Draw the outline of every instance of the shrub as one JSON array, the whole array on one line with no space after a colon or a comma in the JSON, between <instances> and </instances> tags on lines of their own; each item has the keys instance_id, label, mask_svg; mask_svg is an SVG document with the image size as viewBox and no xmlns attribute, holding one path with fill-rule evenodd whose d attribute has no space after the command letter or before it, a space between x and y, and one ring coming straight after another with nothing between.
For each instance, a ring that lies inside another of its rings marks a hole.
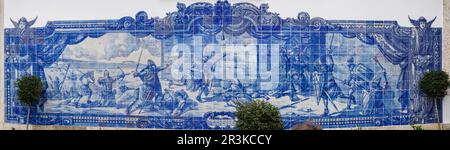
<instances>
[{"instance_id":1,"label":"shrub","mask_svg":"<svg viewBox=\"0 0 450 150\"><path fill-rule=\"evenodd\" d=\"M238 129L243 130L282 130L283 126L282 119L279 111L276 107L269 103L262 100L254 100L256 101L244 102L236 102L236 108L237 112L236 113L237 120L236 125Z\"/></svg>"},{"instance_id":2,"label":"shrub","mask_svg":"<svg viewBox=\"0 0 450 150\"><path fill-rule=\"evenodd\" d=\"M422 126L418 125L410 125L413 129L414 130L424 130Z\"/></svg>"},{"instance_id":3,"label":"shrub","mask_svg":"<svg viewBox=\"0 0 450 150\"><path fill-rule=\"evenodd\" d=\"M440 98L446 95L447 94L446 90L450 85L449 76L446 72L442 71L438 70L440 71L432 71L425 73L423 77L420 81L419 86L422 92L428 96L428 97L432 97L434 99L434 103L435 111L438 123L440 123L440 119L439 118L437 104L438 98ZM440 129L440 124L439 127Z\"/></svg>"},{"instance_id":4,"label":"shrub","mask_svg":"<svg viewBox=\"0 0 450 150\"><path fill-rule=\"evenodd\" d=\"M426 95L430 97L437 98L445 96L447 94L446 91L447 89L450 85L449 76L446 72L442 71L432 71L425 73L423 77L420 82L419 86L422 92L426 94Z\"/></svg>"},{"instance_id":5,"label":"shrub","mask_svg":"<svg viewBox=\"0 0 450 150\"><path fill-rule=\"evenodd\" d=\"M28 110L26 124L27 122L27 131L28 129L29 123L29 119L31 108L32 106L36 105L39 101L43 88L43 84L38 76L31 76L27 75L16 81L18 90L17 91L17 95L20 102L28 106Z\"/></svg>"}]
</instances>

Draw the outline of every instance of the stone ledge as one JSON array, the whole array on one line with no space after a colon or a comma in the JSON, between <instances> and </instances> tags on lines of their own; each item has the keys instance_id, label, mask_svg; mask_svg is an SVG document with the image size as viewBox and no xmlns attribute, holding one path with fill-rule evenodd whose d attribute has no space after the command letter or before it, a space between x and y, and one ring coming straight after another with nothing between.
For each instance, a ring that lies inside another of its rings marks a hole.
<instances>
[{"instance_id":1,"label":"stone ledge","mask_svg":"<svg viewBox=\"0 0 450 150\"><path fill-rule=\"evenodd\" d=\"M131 128L122 128L109 127L105 127L85 126L58 126L52 125L48 126L42 125L30 125L29 128L31 130L153 130L155 129L151 129ZM26 125L22 124L1 123L0 123L0 130L26 130Z\"/></svg>"},{"instance_id":2,"label":"stone ledge","mask_svg":"<svg viewBox=\"0 0 450 150\"><path fill-rule=\"evenodd\" d=\"M86 130L86 127L69 126L34 126L33 125L32 130Z\"/></svg>"},{"instance_id":3,"label":"stone ledge","mask_svg":"<svg viewBox=\"0 0 450 150\"><path fill-rule=\"evenodd\" d=\"M104 127L95 127L91 126L87 127L77 126L48 126L34 125L30 125L30 130L155 130L153 129L129 128L124 128ZM395 126L391 126L373 127L351 128L339 128L323 129L326 130L413 130L413 128L409 125L399 125ZM13 124L3 123L1 124L0 125L0 130L26 130L26 125L20 124ZM420 126L426 130L439 130L438 124L418 124L416 125ZM450 130L450 124L441 124L442 128L442 130Z\"/></svg>"},{"instance_id":4,"label":"stone ledge","mask_svg":"<svg viewBox=\"0 0 450 150\"><path fill-rule=\"evenodd\" d=\"M343 128L325 129L326 130L413 130L413 128L409 125L397 125L395 126L390 126L374 127L370 127L352 128ZM417 124L415 125L420 126L425 130L439 130L439 128L438 124ZM450 130L450 124L441 124L442 130Z\"/></svg>"},{"instance_id":5,"label":"stone ledge","mask_svg":"<svg viewBox=\"0 0 450 150\"><path fill-rule=\"evenodd\" d=\"M444 0L443 5L444 9L442 10L445 12L443 18L444 19L443 26L443 37L442 35L443 43L443 69L450 72L450 36L450 16L448 12L450 9L450 0ZM89 127L67 126L44 126L32 125L29 127L33 130L143 130L136 128L121 128L99 127ZM4 123L3 101L4 94L2 90L0 90L0 130L13 130L11 129L19 130L25 130L27 125L11 124ZM360 129L364 130L412 130L411 126L407 125L401 126L394 126L372 127L366 127ZM0 0L0 50L2 50L0 53L0 58L3 58L3 14L4 0ZM435 124L424 124L426 125L421 125L424 129L429 130L437 130L438 126ZM0 85L3 85L3 59L0 59ZM354 130L357 128L335 128L333 129L325 129L328 130ZM450 124L444 124L442 129L446 130L450 130Z\"/></svg>"},{"instance_id":6,"label":"stone ledge","mask_svg":"<svg viewBox=\"0 0 450 150\"><path fill-rule=\"evenodd\" d=\"M4 125L5 116L4 109L4 86L3 82L4 78L4 55L4 0L0 0L0 83L1 87L0 92L0 129L4 129L5 128Z\"/></svg>"}]
</instances>

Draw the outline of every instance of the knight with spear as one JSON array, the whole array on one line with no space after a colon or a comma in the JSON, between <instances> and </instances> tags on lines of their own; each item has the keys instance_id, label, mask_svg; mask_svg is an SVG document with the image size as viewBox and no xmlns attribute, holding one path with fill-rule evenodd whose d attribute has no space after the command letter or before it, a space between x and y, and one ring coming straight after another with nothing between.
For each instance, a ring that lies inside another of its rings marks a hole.
<instances>
[{"instance_id":1,"label":"knight with spear","mask_svg":"<svg viewBox=\"0 0 450 150\"><path fill-rule=\"evenodd\" d=\"M161 84L158 75L159 72L169 67L171 65L169 64L165 65L167 66L161 67L157 67L154 61L150 59L147 62L147 66L141 70L137 71L142 53L143 49L141 49L141 53L138 62L136 69L136 72L132 75L135 77L139 77L140 79L143 83L136 91L136 98L128 107L126 111L127 115L132 113L138 109L143 109L143 107L148 106L146 105L152 104L153 100L161 96L162 96Z\"/></svg>"}]
</instances>

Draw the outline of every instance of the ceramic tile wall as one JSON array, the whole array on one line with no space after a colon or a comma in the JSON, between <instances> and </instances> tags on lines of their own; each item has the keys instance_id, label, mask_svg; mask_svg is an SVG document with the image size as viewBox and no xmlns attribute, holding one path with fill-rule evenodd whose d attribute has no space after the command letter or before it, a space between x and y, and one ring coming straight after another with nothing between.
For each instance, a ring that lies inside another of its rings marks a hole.
<instances>
[{"instance_id":1,"label":"ceramic tile wall","mask_svg":"<svg viewBox=\"0 0 450 150\"><path fill-rule=\"evenodd\" d=\"M162 16L150 16L145 12L139 12L135 15L112 20L52 21L43 27L32 26L36 18L23 18L11 21L14 27L5 29L4 90L5 122L25 124L26 110L16 99L15 80L27 74L38 75L45 83L45 95L37 107L33 108L31 123L41 125L85 126L181 129L234 129L234 101L249 101L260 99L267 101L279 108L286 128L310 119L326 128L337 128L371 126L404 125L415 123L432 123L437 121L433 102L419 93L417 82L426 71L441 69L441 28L432 28L433 18L413 18L410 23L415 27L401 27L394 21L350 20L328 20L318 17L311 17L307 12L300 12L297 18L280 18L276 12L271 12L267 3L258 6L248 3L230 4L226 0L215 3L196 3L189 6L178 2L178 11Z\"/></svg>"}]
</instances>

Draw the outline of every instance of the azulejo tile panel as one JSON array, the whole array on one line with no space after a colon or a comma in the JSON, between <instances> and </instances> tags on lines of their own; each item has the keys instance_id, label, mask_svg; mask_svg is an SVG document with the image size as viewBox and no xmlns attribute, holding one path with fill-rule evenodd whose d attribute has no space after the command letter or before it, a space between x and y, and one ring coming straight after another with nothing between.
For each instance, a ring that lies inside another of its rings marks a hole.
<instances>
[{"instance_id":1,"label":"azulejo tile panel","mask_svg":"<svg viewBox=\"0 0 450 150\"><path fill-rule=\"evenodd\" d=\"M219 1L214 4L200 2L187 6L181 2L177 4L178 11L169 13L162 18L152 17L142 10L135 15L112 20L50 21L43 27L33 27L34 19L29 21L25 18L10 21L15 27L5 29L5 120L10 123L25 123L26 109L17 101L15 80L26 74L38 75L45 83L45 95L33 110L30 123L42 125L59 125L183 129L234 129L234 102L261 99L269 102L279 108L286 128L310 119L326 128L395 125L436 122L433 103L419 92L417 82L426 71L441 69L441 29L430 27L434 20L424 18L410 19L413 27L401 27L394 21L340 20L328 20L318 17L311 18L307 12L300 12L296 18L280 18L276 12L270 12L268 3L258 6L248 3L231 4L226 1Z\"/></svg>"}]
</instances>

